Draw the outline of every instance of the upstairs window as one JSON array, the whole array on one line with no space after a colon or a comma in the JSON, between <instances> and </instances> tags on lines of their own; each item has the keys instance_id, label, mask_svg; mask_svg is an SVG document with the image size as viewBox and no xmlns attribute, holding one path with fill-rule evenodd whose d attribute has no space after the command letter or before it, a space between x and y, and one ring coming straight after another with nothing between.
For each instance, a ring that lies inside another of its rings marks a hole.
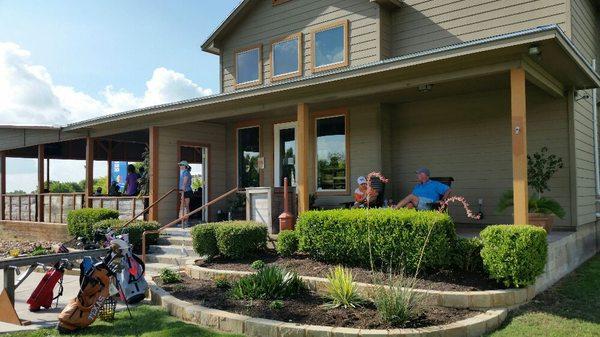
<instances>
[{"instance_id":1,"label":"upstairs window","mask_svg":"<svg viewBox=\"0 0 600 337\"><path fill-rule=\"evenodd\" d=\"M301 76L302 61L301 52L302 37L301 33L296 34L279 39L273 42L271 49L271 80L274 81L281 80L293 77Z\"/></svg>"},{"instance_id":2,"label":"upstairs window","mask_svg":"<svg viewBox=\"0 0 600 337\"><path fill-rule=\"evenodd\" d=\"M349 64L348 41L348 21L344 20L317 28L312 34L312 68L313 72L323 71L346 66Z\"/></svg>"},{"instance_id":3,"label":"upstairs window","mask_svg":"<svg viewBox=\"0 0 600 337\"><path fill-rule=\"evenodd\" d=\"M261 84L262 82L262 46L258 45L239 50L235 52L235 66L236 88L241 88Z\"/></svg>"}]
</instances>

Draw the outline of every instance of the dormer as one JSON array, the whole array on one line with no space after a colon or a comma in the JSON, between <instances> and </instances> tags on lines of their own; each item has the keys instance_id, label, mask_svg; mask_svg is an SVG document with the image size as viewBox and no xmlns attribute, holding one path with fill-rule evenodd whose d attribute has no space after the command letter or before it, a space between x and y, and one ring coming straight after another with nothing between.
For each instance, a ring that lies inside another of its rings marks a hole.
<instances>
[{"instance_id":1,"label":"dormer","mask_svg":"<svg viewBox=\"0 0 600 337\"><path fill-rule=\"evenodd\" d=\"M314 74L375 62L391 56L391 13L401 6L401 0L244 0L238 6L207 40L202 46L203 50L220 56L221 84L221 91L226 92L297 79Z\"/></svg>"}]
</instances>

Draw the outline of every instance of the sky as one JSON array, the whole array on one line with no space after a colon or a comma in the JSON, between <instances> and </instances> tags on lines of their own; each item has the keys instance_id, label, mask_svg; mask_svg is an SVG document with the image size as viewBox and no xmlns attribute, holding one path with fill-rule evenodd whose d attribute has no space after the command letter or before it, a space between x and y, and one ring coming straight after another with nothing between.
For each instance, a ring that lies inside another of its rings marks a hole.
<instances>
[{"instance_id":1,"label":"sky","mask_svg":"<svg viewBox=\"0 0 600 337\"><path fill-rule=\"evenodd\" d=\"M0 124L34 124L59 125L117 112L217 93L219 86L218 56L201 51L201 44L238 4L239 0L180 0L176 1L128 0L77 1L73 0L0 0ZM9 159L7 163L7 191L20 189L30 192L36 188L36 160ZM83 163L63 161L51 161L50 180L74 181L84 179ZM97 176L107 170L98 165Z\"/></svg>"}]
</instances>

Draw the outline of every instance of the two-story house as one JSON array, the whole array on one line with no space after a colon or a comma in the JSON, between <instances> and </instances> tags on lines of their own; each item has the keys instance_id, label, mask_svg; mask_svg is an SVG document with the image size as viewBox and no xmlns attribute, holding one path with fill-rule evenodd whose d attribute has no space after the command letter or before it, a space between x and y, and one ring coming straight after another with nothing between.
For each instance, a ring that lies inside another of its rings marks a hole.
<instances>
[{"instance_id":1,"label":"two-story house","mask_svg":"<svg viewBox=\"0 0 600 337\"><path fill-rule=\"evenodd\" d=\"M43 187L44 158L86 159L90 178L94 160L132 160L143 151L134 144L147 143L151 152L150 203L177 186L179 158L203 164L207 199L212 199L237 186L280 186L286 176L297 190L299 212L307 210L312 198L321 207L337 207L351 199L357 177L379 170L392 181L386 188L386 197L396 200L409 193L415 183L414 170L425 165L436 176L454 177L453 191L484 211L485 219L480 223L527 223L527 154L545 146L564 159L565 165L552 180L549 195L559 201L568 214L556 226L569 229L596 223L596 198L598 194L597 89L600 79L593 66L600 53L600 2L593 0L403 0L243 0L201 47L220 58L221 94L136 110L55 128L1 128L2 176L5 182L5 157L38 157ZM176 218L177 198L172 194L152 209L150 217L165 223ZM514 189L515 214L496 214L494 210L502 193ZM457 222L471 222L460 208L451 212ZM38 199L38 216L46 210L44 196ZM211 208L210 218L226 206L222 203ZM89 183L86 202L93 205ZM3 197L2 210L12 209Z\"/></svg>"}]
</instances>

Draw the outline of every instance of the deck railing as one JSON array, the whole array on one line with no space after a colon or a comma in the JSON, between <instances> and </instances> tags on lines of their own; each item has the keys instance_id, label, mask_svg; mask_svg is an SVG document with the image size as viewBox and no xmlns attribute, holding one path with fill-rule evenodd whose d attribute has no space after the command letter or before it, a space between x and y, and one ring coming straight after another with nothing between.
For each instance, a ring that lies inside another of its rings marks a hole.
<instances>
[{"instance_id":1,"label":"deck railing","mask_svg":"<svg viewBox=\"0 0 600 337\"><path fill-rule=\"evenodd\" d=\"M0 196L4 199L5 208L0 211L4 212L4 219L8 220L25 221L36 221L37 217L37 205L38 195L34 194L4 194Z\"/></svg>"},{"instance_id":2,"label":"deck railing","mask_svg":"<svg viewBox=\"0 0 600 337\"><path fill-rule=\"evenodd\" d=\"M67 215L69 211L83 208L85 204L85 193L44 193L44 220L42 221L49 223L66 223Z\"/></svg>"},{"instance_id":3,"label":"deck railing","mask_svg":"<svg viewBox=\"0 0 600 337\"><path fill-rule=\"evenodd\" d=\"M118 211L120 215L119 218L125 220L129 220L136 217L137 211L143 210L147 207L149 200L149 196L92 196L88 198L91 200L92 208L110 208Z\"/></svg>"}]
</instances>

